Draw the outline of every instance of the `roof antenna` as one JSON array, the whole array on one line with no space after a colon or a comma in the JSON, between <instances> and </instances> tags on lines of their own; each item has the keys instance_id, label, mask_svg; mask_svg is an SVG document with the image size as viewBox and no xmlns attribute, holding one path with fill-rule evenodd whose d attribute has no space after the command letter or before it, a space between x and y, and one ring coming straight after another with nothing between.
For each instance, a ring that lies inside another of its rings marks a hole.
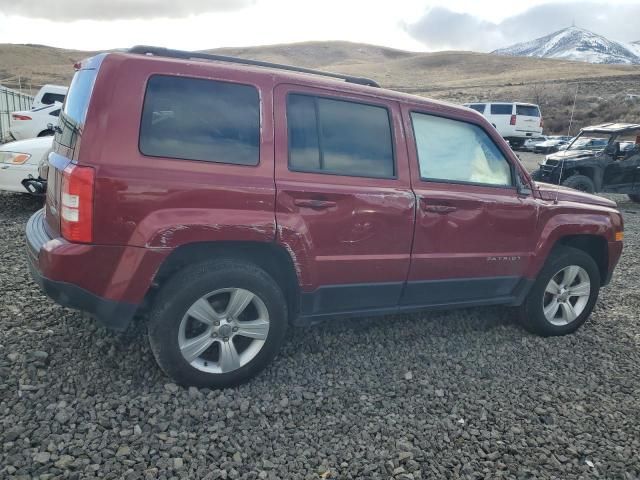
<instances>
[{"instance_id":1,"label":"roof antenna","mask_svg":"<svg viewBox=\"0 0 640 480\"><path fill-rule=\"evenodd\" d=\"M556 191L556 195L554 200L554 204L558 204L558 200L561 182L562 180L563 169L565 161L564 155L561 160L560 170L558 183ZM579 83L577 83L576 88L572 110L568 129L567 136L570 136L570 134L577 98L579 87ZM569 147L573 142L571 142L565 151L567 151Z\"/></svg>"}]
</instances>

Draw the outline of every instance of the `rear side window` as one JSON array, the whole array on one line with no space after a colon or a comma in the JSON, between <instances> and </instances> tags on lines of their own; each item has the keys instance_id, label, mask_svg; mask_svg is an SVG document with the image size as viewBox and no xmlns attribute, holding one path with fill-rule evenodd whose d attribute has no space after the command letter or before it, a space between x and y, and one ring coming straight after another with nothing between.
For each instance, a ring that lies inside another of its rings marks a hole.
<instances>
[{"instance_id":1,"label":"rear side window","mask_svg":"<svg viewBox=\"0 0 640 480\"><path fill-rule=\"evenodd\" d=\"M164 157L245 165L257 165L259 161L260 123L260 107L258 90L252 86L211 80L159 75L154 75L149 79L143 109L139 143L140 151L146 156Z\"/></svg>"},{"instance_id":2,"label":"rear side window","mask_svg":"<svg viewBox=\"0 0 640 480\"><path fill-rule=\"evenodd\" d=\"M536 106L524 105L516 105L516 114L518 115L536 117L540 117L540 112L538 107Z\"/></svg>"},{"instance_id":3,"label":"rear side window","mask_svg":"<svg viewBox=\"0 0 640 480\"><path fill-rule=\"evenodd\" d=\"M480 113L484 113L485 108L485 104L469 104L468 107Z\"/></svg>"},{"instance_id":4,"label":"rear side window","mask_svg":"<svg viewBox=\"0 0 640 480\"><path fill-rule=\"evenodd\" d=\"M490 110L492 115L511 115L512 113L513 108L512 104L492 104Z\"/></svg>"},{"instance_id":5,"label":"rear side window","mask_svg":"<svg viewBox=\"0 0 640 480\"><path fill-rule=\"evenodd\" d=\"M482 128L476 125L460 121L415 112L411 115L416 142L421 178L425 180L459 183L469 183L493 186L512 186L511 168L508 161Z\"/></svg>"},{"instance_id":6,"label":"rear side window","mask_svg":"<svg viewBox=\"0 0 640 480\"><path fill-rule=\"evenodd\" d=\"M41 102L46 105L50 105L56 102L63 103L66 95L62 94L50 93L45 93L42 98Z\"/></svg>"},{"instance_id":7,"label":"rear side window","mask_svg":"<svg viewBox=\"0 0 640 480\"><path fill-rule=\"evenodd\" d=\"M62 129L61 133L56 135L56 140L63 145L74 148L80 128L84 123L98 70L94 69L81 69L74 74L60 117L59 125Z\"/></svg>"},{"instance_id":8,"label":"rear side window","mask_svg":"<svg viewBox=\"0 0 640 480\"><path fill-rule=\"evenodd\" d=\"M388 110L383 107L347 101L297 94L290 94L287 99L287 116L289 147L289 166L290 170L354 176L381 178L392 178L395 174L390 118Z\"/></svg>"}]
</instances>

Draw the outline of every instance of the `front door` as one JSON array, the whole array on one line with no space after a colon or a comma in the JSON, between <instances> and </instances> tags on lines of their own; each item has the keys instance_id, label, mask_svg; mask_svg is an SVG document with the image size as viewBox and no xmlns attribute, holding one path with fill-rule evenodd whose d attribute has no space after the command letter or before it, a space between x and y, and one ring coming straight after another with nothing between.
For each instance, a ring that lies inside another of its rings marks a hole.
<instances>
[{"instance_id":1,"label":"front door","mask_svg":"<svg viewBox=\"0 0 640 480\"><path fill-rule=\"evenodd\" d=\"M301 316L308 317L397 307L409 268L415 211L415 198L410 186L406 148L403 141L400 107L394 102L374 97L291 85L280 85L274 90L275 131L280 133L275 138L276 219L278 228L278 240L289 252L294 262L302 289Z\"/></svg>"},{"instance_id":2,"label":"front door","mask_svg":"<svg viewBox=\"0 0 640 480\"><path fill-rule=\"evenodd\" d=\"M402 299L403 305L456 305L511 302L525 283L524 276L534 250L536 240L537 206L533 197L520 195L515 187L516 164L497 145L497 135L490 135L478 124L433 115L406 107L403 111L409 146L409 155L412 181L417 200L416 224L411 266L406 289Z\"/></svg>"}]
</instances>

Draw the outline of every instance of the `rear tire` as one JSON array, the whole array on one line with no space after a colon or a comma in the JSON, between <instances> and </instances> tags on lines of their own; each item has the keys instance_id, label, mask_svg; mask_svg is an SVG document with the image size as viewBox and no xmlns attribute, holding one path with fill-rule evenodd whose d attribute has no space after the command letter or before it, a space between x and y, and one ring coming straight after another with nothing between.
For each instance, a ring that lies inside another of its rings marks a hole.
<instances>
[{"instance_id":1,"label":"rear tire","mask_svg":"<svg viewBox=\"0 0 640 480\"><path fill-rule=\"evenodd\" d=\"M568 187L587 193L591 194L595 192L595 186L593 182L589 177L582 175L577 174L569 177L562 182L562 185Z\"/></svg>"},{"instance_id":2,"label":"rear tire","mask_svg":"<svg viewBox=\"0 0 640 480\"><path fill-rule=\"evenodd\" d=\"M284 295L272 277L259 267L241 260L223 259L189 266L174 275L160 290L151 313L148 329L150 345L158 364L163 371L179 384L199 387L222 388L238 385L247 381L258 374L277 354L283 342L287 327L287 309Z\"/></svg>"},{"instance_id":3,"label":"rear tire","mask_svg":"<svg viewBox=\"0 0 640 480\"><path fill-rule=\"evenodd\" d=\"M593 258L581 250L570 247L560 246L552 252L536 280L520 310L521 323L527 331L543 336L556 336L568 334L577 330L587 319L591 313L597 300L600 287L600 274L599 269Z\"/></svg>"},{"instance_id":4,"label":"rear tire","mask_svg":"<svg viewBox=\"0 0 640 480\"><path fill-rule=\"evenodd\" d=\"M636 203L640 203L640 194L628 194L629 199L633 202Z\"/></svg>"}]
</instances>

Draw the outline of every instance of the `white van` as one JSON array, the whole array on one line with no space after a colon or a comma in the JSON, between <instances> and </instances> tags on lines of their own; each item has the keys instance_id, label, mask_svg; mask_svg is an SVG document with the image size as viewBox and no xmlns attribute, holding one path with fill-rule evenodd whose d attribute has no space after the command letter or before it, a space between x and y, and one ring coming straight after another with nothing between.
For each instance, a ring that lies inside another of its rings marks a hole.
<instances>
[{"instance_id":1,"label":"white van","mask_svg":"<svg viewBox=\"0 0 640 480\"><path fill-rule=\"evenodd\" d=\"M536 137L540 137L543 130L543 122L539 106L534 104L515 102L476 102L463 104L464 106L474 109L485 116L497 130L502 137L509 141L513 149L521 148L527 138Z\"/></svg>"},{"instance_id":2,"label":"white van","mask_svg":"<svg viewBox=\"0 0 640 480\"><path fill-rule=\"evenodd\" d=\"M47 85L43 85L34 98L33 103L31 108L34 109L54 104L56 102L63 103L69 87L48 84Z\"/></svg>"}]
</instances>

